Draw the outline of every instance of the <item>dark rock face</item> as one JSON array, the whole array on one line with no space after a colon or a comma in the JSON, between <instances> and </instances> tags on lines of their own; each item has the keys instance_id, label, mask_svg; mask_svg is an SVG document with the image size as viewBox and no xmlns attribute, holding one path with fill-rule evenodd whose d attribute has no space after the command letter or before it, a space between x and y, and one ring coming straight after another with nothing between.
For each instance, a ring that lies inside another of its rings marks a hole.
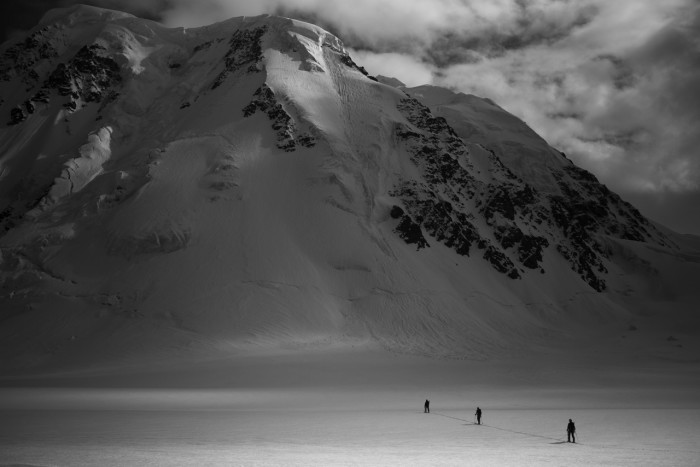
<instances>
[{"instance_id":1,"label":"dark rock face","mask_svg":"<svg viewBox=\"0 0 700 467\"><path fill-rule=\"evenodd\" d=\"M278 102L274 93L266 84L264 84L254 92L254 100L243 109L243 117L249 117L259 111L264 112L272 122L272 128L277 131L277 147L291 153L296 150L297 146L312 147L315 145L315 138L308 134L303 134L299 135L294 121L281 104Z\"/></svg>"},{"instance_id":2,"label":"dark rock face","mask_svg":"<svg viewBox=\"0 0 700 467\"><path fill-rule=\"evenodd\" d=\"M94 103L108 103L119 95L113 90L121 84L122 80L120 67L104 48L97 44L87 46L83 46L67 63L59 63L49 74L35 94L23 102L22 107L15 107L10 112L10 124L19 124L36 111L36 104L49 104L53 92L66 99L62 106L71 111L75 111L85 104ZM37 66L40 61L52 59L56 56L55 49L46 43L41 43L35 40L30 41L37 33L21 43L11 48L4 54L14 58L17 48L24 50L29 48L29 58L16 57L16 62L20 63L20 69ZM36 76L36 82L40 77L32 67L31 73L26 71L25 76Z\"/></svg>"},{"instance_id":3,"label":"dark rock face","mask_svg":"<svg viewBox=\"0 0 700 467\"><path fill-rule=\"evenodd\" d=\"M518 279L520 276L513 263L503 252L491 245L486 248L483 258L490 262L497 271L508 275L512 279Z\"/></svg>"},{"instance_id":4,"label":"dark rock face","mask_svg":"<svg viewBox=\"0 0 700 467\"><path fill-rule=\"evenodd\" d=\"M27 115L23 109L19 107L14 107L10 112L10 119L9 124L13 125L18 124L26 120L27 116Z\"/></svg>"},{"instance_id":5,"label":"dark rock face","mask_svg":"<svg viewBox=\"0 0 700 467\"><path fill-rule=\"evenodd\" d=\"M4 210L0 212L0 235L1 235L15 226L20 216L15 215L14 210L11 206L7 206Z\"/></svg>"},{"instance_id":6,"label":"dark rock face","mask_svg":"<svg viewBox=\"0 0 700 467\"><path fill-rule=\"evenodd\" d=\"M523 233L521 229L515 225L504 226L502 225L494 229L494 235L502 247L506 249L514 247L517 249L519 262L528 268L533 269L538 268L540 263L543 259L543 250L549 246L549 242L546 238Z\"/></svg>"},{"instance_id":7,"label":"dark rock face","mask_svg":"<svg viewBox=\"0 0 700 467\"><path fill-rule=\"evenodd\" d=\"M349 67L357 70L365 76L374 81L378 82L376 77L370 75L365 68L356 64L351 57L347 54L343 53L340 58L341 63Z\"/></svg>"},{"instance_id":8,"label":"dark rock face","mask_svg":"<svg viewBox=\"0 0 700 467\"><path fill-rule=\"evenodd\" d=\"M395 230L401 238L409 244L416 244L418 250L429 246L423 235L419 225L412 221L410 217L404 214L404 212L399 206L394 206L391 212L391 216L396 219L400 220Z\"/></svg>"},{"instance_id":9,"label":"dark rock face","mask_svg":"<svg viewBox=\"0 0 700 467\"><path fill-rule=\"evenodd\" d=\"M672 247L673 245L661 234L640 214L638 210L602 185L597 180L593 175L582 169L572 165L564 169L569 178L569 185L560 177L559 184L564 198L577 214L573 216L578 227L589 228L593 225L598 225L605 234L628 240L643 241L653 238L663 246Z\"/></svg>"},{"instance_id":10,"label":"dark rock face","mask_svg":"<svg viewBox=\"0 0 700 467\"><path fill-rule=\"evenodd\" d=\"M100 102L107 93L105 91L119 84L122 80L119 66L111 57L107 56L103 47L95 44L82 47L72 60L67 64L61 64L51 73L43 88L56 89L61 96L71 96L71 103L75 103L79 99L85 102Z\"/></svg>"},{"instance_id":11,"label":"dark rock face","mask_svg":"<svg viewBox=\"0 0 700 467\"><path fill-rule=\"evenodd\" d=\"M9 81L18 77L27 86L27 91L37 84L40 78L39 74L36 72L35 67L39 62L56 58L58 56L58 52L47 39L47 35L49 35L49 28L46 27L32 34L22 41L11 46L5 51L0 59L0 81Z\"/></svg>"},{"instance_id":12,"label":"dark rock face","mask_svg":"<svg viewBox=\"0 0 700 467\"><path fill-rule=\"evenodd\" d=\"M643 242L650 241L673 249L671 242L648 222L636 209L611 192L590 173L575 166L571 165L564 168L563 174L555 174L562 195L549 197L552 222L568 241L568 245L562 244L557 245L557 251L571 263L573 269L595 290L601 291L606 288L604 276L607 271L605 261L609 256L602 239L609 237Z\"/></svg>"},{"instance_id":13,"label":"dark rock face","mask_svg":"<svg viewBox=\"0 0 700 467\"><path fill-rule=\"evenodd\" d=\"M343 48L329 42L325 42L322 46L328 48L338 55L340 62L344 65L348 67L356 70L368 78L376 82L378 82L377 78L370 75L364 67L358 65Z\"/></svg>"},{"instance_id":14,"label":"dark rock face","mask_svg":"<svg viewBox=\"0 0 700 467\"><path fill-rule=\"evenodd\" d=\"M247 71L253 73L261 71L257 65L262 58L261 39L268 28L264 27L235 31L229 41L229 49L224 58L224 69L217 77L212 85L211 89L215 89L221 85L230 74L248 65ZM195 47L195 52L208 48L212 43L205 43Z\"/></svg>"},{"instance_id":15,"label":"dark rock face","mask_svg":"<svg viewBox=\"0 0 700 467\"><path fill-rule=\"evenodd\" d=\"M482 257L496 269L512 278L520 278L520 272L503 247L482 234L475 225L474 200L480 198L487 187L470 173L474 170L469 158L469 152L464 143L442 117L434 117L428 108L413 99L405 99L399 105L399 109L409 123L396 129L396 133L409 151L411 162L421 171L421 180L403 180L390 194L401 200L406 211L395 229L404 240L409 238L420 247L428 241L418 242L418 230L422 229L428 235L464 256L469 256L474 246L483 251ZM492 213L500 209L512 218L513 208L511 202L507 208L497 204L486 204Z\"/></svg>"},{"instance_id":16,"label":"dark rock face","mask_svg":"<svg viewBox=\"0 0 700 467\"><path fill-rule=\"evenodd\" d=\"M544 271L541 265L546 255L556 253L565 259L573 270L593 289L600 292L606 289L607 263L610 257L604 241L608 237L639 241L650 241L664 246L673 247L670 241L650 224L637 210L599 183L592 174L571 164L553 172L561 195L544 195L522 180L503 164L494 151L480 145L488 154L490 177L488 183L476 178L468 148L443 117L434 117L429 109L414 99L404 99L397 108L409 123L397 126L395 133L409 152L411 162L418 168L420 175L416 180L403 180L389 193L401 203L392 209L391 216L399 221L395 230L402 239L421 248L429 246L427 238L433 238L462 255L471 255L476 247L495 270L517 280L526 269Z\"/></svg>"}]
</instances>

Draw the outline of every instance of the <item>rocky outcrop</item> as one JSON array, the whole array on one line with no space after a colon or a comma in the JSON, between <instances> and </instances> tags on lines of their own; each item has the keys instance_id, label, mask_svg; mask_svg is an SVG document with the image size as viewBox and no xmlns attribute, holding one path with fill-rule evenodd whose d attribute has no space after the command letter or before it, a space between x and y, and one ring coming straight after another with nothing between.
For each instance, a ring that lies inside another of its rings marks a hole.
<instances>
[{"instance_id":1,"label":"rocky outcrop","mask_svg":"<svg viewBox=\"0 0 700 467\"><path fill-rule=\"evenodd\" d=\"M637 210L610 191L588 172L572 164L551 172L557 181L560 195L544 195L524 181L502 163L495 151L480 145L488 154L489 177L479 177L471 161L468 148L444 118L434 116L429 109L416 100L408 98L401 101L397 108L408 121L396 128L395 134L408 151L411 162L418 168L421 176L413 180L401 180L390 193L401 204L394 207L391 214L398 222L394 230L404 240L420 249L428 246L431 238L453 249L460 255L473 255L474 248L483 251L482 256L496 270L513 278L519 278L526 269L544 271L542 263L547 251L560 255L581 278L596 291L605 291L609 257L605 243L606 237L638 241L650 241L665 246L673 247L666 237L651 225Z\"/></svg>"},{"instance_id":2,"label":"rocky outcrop","mask_svg":"<svg viewBox=\"0 0 700 467\"><path fill-rule=\"evenodd\" d=\"M53 94L66 98L62 106L73 112L90 103L100 103L104 105L114 100L119 95L115 90L122 82L121 70L118 64L101 45L93 44L82 47L67 63L60 63L52 70L34 95L10 111L10 124L18 124L27 119L29 115L34 113L38 104L48 104ZM37 56L44 60L55 57L55 50L50 45L36 46L41 52L31 53L30 57ZM31 67L38 64L31 60L17 57L15 61L21 63L23 67ZM38 73L32 68L31 72L27 71L24 75L32 77L36 74L38 82ZM14 52L14 47L9 50Z\"/></svg>"},{"instance_id":3,"label":"rocky outcrop","mask_svg":"<svg viewBox=\"0 0 700 467\"><path fill-rule=\"evenodd\" d=\"M45 27L40 30L33 33L22 41L8 47L4 52L0 58L0 81L7 82L14 79L18 79L25 84L28 90L32 89L39 81L40 77L36 70L36 66L43 61L52 60L58 57L58 52L48 39L50 36L50 27Z\"/></svg>"},{"instance_id":4,"label":"rocky outcrop","mask_svg":"<svg viewBox=\"0 0 700 467\"><path fill-rule=\"evenodd\" d=\"M261 71L258 65L262 58L261 39L267 29L265 26L251 29L236 30L229 41L229 49L224 57L224 70L221 71L212 84L211 89L215 89L221 85L226 79L231 74L242 68L247 67L246 71L254 73ZM195 48L195 52L210 47L203 44Z\"/></svg>"},{"instance_id":5,"label":"rocky outcrop","mask_svg":"<svg viewBox=\"0 0 700 467\"><path fill-rule=\"evenodd\" d=\"M272 123L272 128L277 131L277 147L287 152L291 152L296 150L297 146L312 147L315 145L315 138L308 133L299 134L295 122L291 116L277 100L273 91L265 84L254 92L254 99L242 110L244 117L249 117L259 111L265 113Z\"/></svg>"},{"instance_id":6,"label":"rocky outcrop","mask_svg":"<svg viewBox=\"0 0 700 467\"><path fill-rule=\"evenodd\" d=\"M469 151L464 143L442 117L434 117L429 109L414 99L404 99L398 106L399 111L405 116L408 124L398 126L396 134L408 151L412 162L421 172L421 180L403 180L389 194L400 200L406 212L402 212L396 231L403 239L420 247L427 245L427 241L421 242L417 231L424 230L427 235L451 248L458 254L468 256L473 253L474 247L483 252L482 257L498 271L514 279L521 276L519 269L503 246L498 244L496 239L478 230L474 213L475 202L488 192L489 186L472 176L474 169L469 159ZM487 202L489 212L502 211L506 218L513 218L512 207ZM522 238L508 245L519 244Z\"/></svg>"}]
</instances>

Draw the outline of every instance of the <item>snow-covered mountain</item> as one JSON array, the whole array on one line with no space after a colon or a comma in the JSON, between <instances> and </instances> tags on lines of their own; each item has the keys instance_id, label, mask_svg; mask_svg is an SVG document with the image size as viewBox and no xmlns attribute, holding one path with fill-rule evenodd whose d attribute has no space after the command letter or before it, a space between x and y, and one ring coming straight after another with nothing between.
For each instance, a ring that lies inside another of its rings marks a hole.
<instances>
[{"instance_id":1,"label":"snow-covered mountain","mask_svg":"<svg viewBox=\"0 0 700 467\"><path fill-rule=\"evenodd\" d=\"M0 51L0 311L3 366L15 368L137 358L162 352L240 352L272 346L380 345L395 350L429 355L477 358L524 346L549 345L625 329L644 317L668 313L666 321L693 336L699 295L700 251L698 238L681 236L653 223L533 132L527 125L491 101L430 86L404 88L397 80L374 78L351 59L338 38L313 25L280 17L242 17L195 29L170 28L120 12L81 6L50 11L24 39L4 44Z\"/></svg>"}]
</instances>

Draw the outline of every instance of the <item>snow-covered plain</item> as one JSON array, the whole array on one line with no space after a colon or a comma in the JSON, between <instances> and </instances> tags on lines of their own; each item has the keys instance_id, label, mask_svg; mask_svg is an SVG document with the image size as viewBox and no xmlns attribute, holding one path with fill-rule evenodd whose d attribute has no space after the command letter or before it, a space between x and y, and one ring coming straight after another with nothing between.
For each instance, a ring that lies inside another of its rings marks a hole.
<instances>
[{"instance_id":1,"label":"snow-covered plain","mask_svg":"<svg viewBox=\"0 0 700 467\"><path fill-rule=\"evenodd\" d=\"M593 369L580 362L526 366L517 362L485 362L439 361L374 352L357 351L348 353L304 352L227 362L203 362L186 369L181 362L177 368L128 373L54 376L34 383L55 386L46 388L6 387L0 390L0 465L105 465L621 465L696 465L700 460L700 406L696 392L697 376L679 377L680 372L648 368L632 377L619 368ZM578 444L566 444L565 427L570 417L577 423ZM483 408L483 426L474 426L474 409ZM423 414L423 399L431 399L431 414Z\"/></svg>"},{"instance_id":2,"label":"snow-covered plain","mask_svg":"<svg viewBox=\"0 0 700 467\"><path fill-rule=\"evenodd\" d=\"M608 363L548 354L478 362L413 357L376 350L335 349L274 352L216 361L164 362L160 365L56 374L5 382L0 390L0 465L534 465L689 465L700 462L700 397L697 392L700 376L684 363L649 362L637 369L612 357ZM565 426L570 417L577 423L578 444L566 444ZM483 426L474 426L474 411L478 405L483 411ZM423 414L423 400L431 400L431 414Z\"/></svg>"},{"instance_id":3,"label":"snow-covered plain","mask_svg":"<svg viewBox=\"0 0 700 467\"><path fill-rule=\"evenodd\" d=\"M312 405L272 410L254 402L247 408L224 408L208 411L146 410L80 410L3 412L1 465L73 466L176 465L468 465L520 465L524 466L561 465L625 466L696 465L700 459L698 444L700 411L639 409L570 411L492 409L484 426L475 425L469 410L441 409L427 415L411 407L381 407L369 409L317 409ZM570 416L581 426L579 444L568 444L561 432Z\"/></svg>"}]
</instances>

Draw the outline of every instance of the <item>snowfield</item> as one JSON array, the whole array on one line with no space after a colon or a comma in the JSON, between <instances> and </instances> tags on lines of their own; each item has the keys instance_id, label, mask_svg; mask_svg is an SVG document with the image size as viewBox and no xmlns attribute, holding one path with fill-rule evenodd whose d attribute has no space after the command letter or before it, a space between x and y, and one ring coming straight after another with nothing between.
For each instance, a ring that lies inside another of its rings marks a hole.
<instances>
[{"instance_id":1,"label":"snowfield","mask_svg":"<svg viewBox=\"0 0 700 467\"><path fill-rule=\"evenodd\" d=\"M188 368L182 364L122 373L54 375L33 384L55 386L35 389L6 387L0 391L0 413L4 421L0 430L0 465L107 465L426 465L596 465L623 466L696 465L700 459L700 406L697 393L698 375L680 377L672 371L647 368L632 375L620 367L591 368L578 361L569 366L553 360L528 368L524 363L443 361L363 351L336 352L305 351L222 362L203 362ZM577 444L566 443L565 427L570 417L577 425ZM483 411L482 426L475 425L474 411L478 405ZM431 414L423 414L423 400L431 399Z\"/></svg>"},{"instance_id":2,"label":"snowfield","mask_svg":"<svg viewBox=\"0 0 700 467\"><path fill-rule=\"evenodd\" d=\"M438 466L485 465L660 466L697 465L700 455L697 445L700 411L637 409L572 411L491 409L489 422L483 426L473 425L468 411L442 410L426 415L417 410L380 408L374 409L321 410L298 405L293 409L223 409L214 411L116 410L3 412L1 465L76 466L171 465L175 466L216 465L280 465L296 466L315 465ZM596 427L594 431L582 431L579 444L566 443L562 430L570 416L580 425ZM22 427L12 431L9 444L8 425Z\"/></svg>"},{"instance_id":3,"label":"snowfield","mask_svg":"<svg viewBox=\"0 0 700 467\"><path fill-rule=\"evenodd\" d=\"M647 362L643 367L632 367L630 356L603 362L548 353L481 362L432 359L393 354L377 349L335 349L286 350L236 358L193 362L173 360L127 368L60 373L4 382L0 394L0 465L74 466L167 465L422 465L559 465L660 466L697 465L700 460L700 400L697 390L700 380L697 370L682 363ZM577 424L577 444L567 443L565 430L569 417ZM483 408L482 426L474 425L476 406ZM423 401L430 398L431 414L423 414Z\"/></svg>"}]
</instances>

